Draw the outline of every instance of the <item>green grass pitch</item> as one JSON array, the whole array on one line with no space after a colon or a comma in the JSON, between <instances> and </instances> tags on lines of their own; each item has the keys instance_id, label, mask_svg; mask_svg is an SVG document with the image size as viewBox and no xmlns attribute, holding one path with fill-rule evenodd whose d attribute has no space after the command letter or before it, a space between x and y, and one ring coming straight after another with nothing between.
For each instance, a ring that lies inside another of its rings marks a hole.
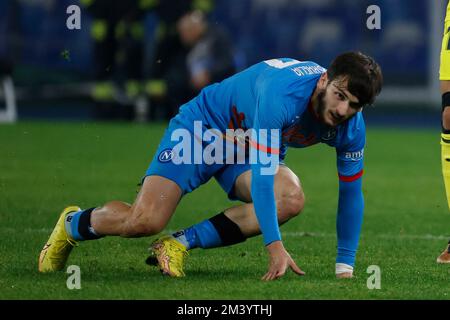
<instances>
[{"instance_id":1,"label":"green grass pitch","mask_svg":"<svg viewBox=\"0 0 450 320\"><path fill-rule=\"evenodd\" d=\"M147 168L164 130L165 124L116 124L26 122L0 127L0 299L450 299L450 265L439 265L434 261L446 245L450 231L450 216L446 202L441 174L439 132L430 130L368 128L364 179L365 215L354 279L336 280L334 274L336 243L335 227L338 187L334 150L322 144L303 150L289 150L287 163L301 179L306 196L306 206L301 215L281 227L286 248L307 275L301 278L290 271L280 280L267 283L259 280L267 268L268 259L260 237L249 239L245 243L226 248L192 251L186 265L187 278L169 279L144 263L151 238L127 239L112 237L80 244L69 257L68 265L79 265L81 270L81 290L69 290L66 286L68 273L38 274L37 258L54 225L61 210L68 205L75 204L85 208L100 205L110 200L133 202L141 176ZM211 181L183 199L166 231L171 231L191 225L237 203L229 201L216 182ZM366 270L372 264L381 268L381 289L368 289L367 282L369 275Z\"/></svg>"}]
</instances>

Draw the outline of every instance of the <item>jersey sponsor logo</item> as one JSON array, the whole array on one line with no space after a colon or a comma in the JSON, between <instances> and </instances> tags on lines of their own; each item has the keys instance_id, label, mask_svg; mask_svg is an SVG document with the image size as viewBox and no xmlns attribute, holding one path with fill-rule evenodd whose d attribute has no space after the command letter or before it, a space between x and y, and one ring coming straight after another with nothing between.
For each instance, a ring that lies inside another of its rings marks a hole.
<instances>
[{"instance_id":1,"label":"jersey sponsor logo","mask_svg":"<svg viewBox=\"0 0 450 320\"><path fill-rule=\"evenodd\" d=\"M173 153L172 149L166 149L162 151L161 151L158 157L158 160L163 163L165 163L171 161L173 157Z\"/></svg>"},{"instance_id":2,"label":"jersey sponsor logo","mask_svg":"<svg viewBox=\"0 0 450 320\"><path fill-rule=\"evenodd\" d=\"M364 149L361 149L361 150L353 152L346 152L344 156L345 159L347 160L358 161L362 159L364 154Z\"/></svg>"}]
</instances>

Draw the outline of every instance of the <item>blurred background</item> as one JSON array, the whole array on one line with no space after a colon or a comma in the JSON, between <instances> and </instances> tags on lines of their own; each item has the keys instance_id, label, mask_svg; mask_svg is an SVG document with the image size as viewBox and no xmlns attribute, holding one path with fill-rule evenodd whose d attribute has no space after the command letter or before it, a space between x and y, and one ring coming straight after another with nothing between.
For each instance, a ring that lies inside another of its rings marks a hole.
<instances>
[{"instance_id":1,"label":"blurred background","mask_svg":"<svg viewBox=\"0 0 450 320\"><path fill-rule=\"evenodd\" d=\"M313 60L327 67L335 55L346 50L359 50L373 56L382 67L386 84L376 107L366 110L367 121L407 125L411 124L440 127L440 100L438 74L440 49L446 1L404 0L193 0L0 0L0 122L12 122L18 120L45 119L118 121L165 121L176 114L179 106L195 95L204 86L217 81L262 60L280 57L290 57L301 60ZM378 5L381 10L381 29L369 30L365 24L370 15L366 11L369 5ZM69 29L66 23L73 12L67 13L67 7L77 5L80 9L80 29Z\"/></svg>"}]
</instances>

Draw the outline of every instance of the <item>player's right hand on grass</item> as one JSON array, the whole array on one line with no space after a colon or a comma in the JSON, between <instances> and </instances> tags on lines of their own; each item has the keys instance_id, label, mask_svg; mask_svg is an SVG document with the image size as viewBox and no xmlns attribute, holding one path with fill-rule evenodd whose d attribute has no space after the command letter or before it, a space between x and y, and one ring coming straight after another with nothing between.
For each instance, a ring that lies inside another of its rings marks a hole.
<instances>
[{"instance_id":1,"label":"player's right hand on grass","mask_svg":"<svg viewBox=\"0 0 450 320\"><path fill-rule=\"evenodd\" d=\"M274 280L279 278L284 275L288 268L292 269L296 274L301 275L306 275L296 264L289 254L285 249L281 241L275 241L266 246L269 253L269 269L267 273L262 277L262 280L267 281Z\"/></svg>"}]
</instances>

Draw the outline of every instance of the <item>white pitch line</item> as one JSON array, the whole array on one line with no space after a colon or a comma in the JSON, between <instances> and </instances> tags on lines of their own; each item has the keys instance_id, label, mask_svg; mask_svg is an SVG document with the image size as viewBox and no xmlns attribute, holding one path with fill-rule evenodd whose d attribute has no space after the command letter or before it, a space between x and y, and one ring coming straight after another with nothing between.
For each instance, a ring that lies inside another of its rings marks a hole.
<instances>
[{"instance_id":1,"label":"white pitch line","mask_svg":"<svg viewBox=\"0 0 450 320\"><path fill-rule=\"evenodd\" d=\"M386 234L370 235L366 235L362 234L362 237L367 238L372 238L392 240L399 239L423 240L449 240L450 235L437 235L425 234L421 235L407 234ZM281 235L289 237L317 237L321 238L330 237L336 237L336 234L328 233L303 232L285 232Z\"/></svg>"},{"instance_id":2,"label":"white pitch line","mask_svg":"<svg viewBox=\"0 0 450 320\"><path fill-rule=\"evenodd\" d=\"M367 239L371 238L391 240L401 239L420 240L450 240L450 235L441 235L423 234L419 235L409 234L386 234L368 235L362 234L362 237ZM304 237L327 238L336 238L336 234L334 233L306 232L308 231L297 231L295 232L282 232L282 236L289 237ZM28 233L51 233L53 229L49 228L26 228L22 230L15 228L10 228L4 227L0 229L0 233L4 232L7 233L23 232ZM171 234L179 230L167 230L164 232Z\"/></svg>"},{"instance_id":3,"label":"white pitch line","mask_svg":"<svg viewBox=\"0 0 450 320\"><path fill-rule=\"evenodd\" d=\"M450 240L450 235L438 235L424 234L420 235L408 234L386 234L370 235L366 235L362 234L362 237L367 238L372 238L392 240L399 239L424 240ZM328 238L336 238L336 233L327 233L300 231L295 232L282 232L282 236L291 237L307 237ZM180 230L178 229L176 230L166 230L166 232L171 234Z\"/></svg>"},{"instance_id":4,"label":"white pitch line","mask_svg":"<svg viewBox=\"0 0 450 320\"><path fill-rule=\"evenodd\" d=\"M23 233L50 233L54 230L53 229L47 228L27 228L23 229L13 228L0 228L0 234L1 232L12 233L20 232Z\"/></svg>"}]
</instances>

